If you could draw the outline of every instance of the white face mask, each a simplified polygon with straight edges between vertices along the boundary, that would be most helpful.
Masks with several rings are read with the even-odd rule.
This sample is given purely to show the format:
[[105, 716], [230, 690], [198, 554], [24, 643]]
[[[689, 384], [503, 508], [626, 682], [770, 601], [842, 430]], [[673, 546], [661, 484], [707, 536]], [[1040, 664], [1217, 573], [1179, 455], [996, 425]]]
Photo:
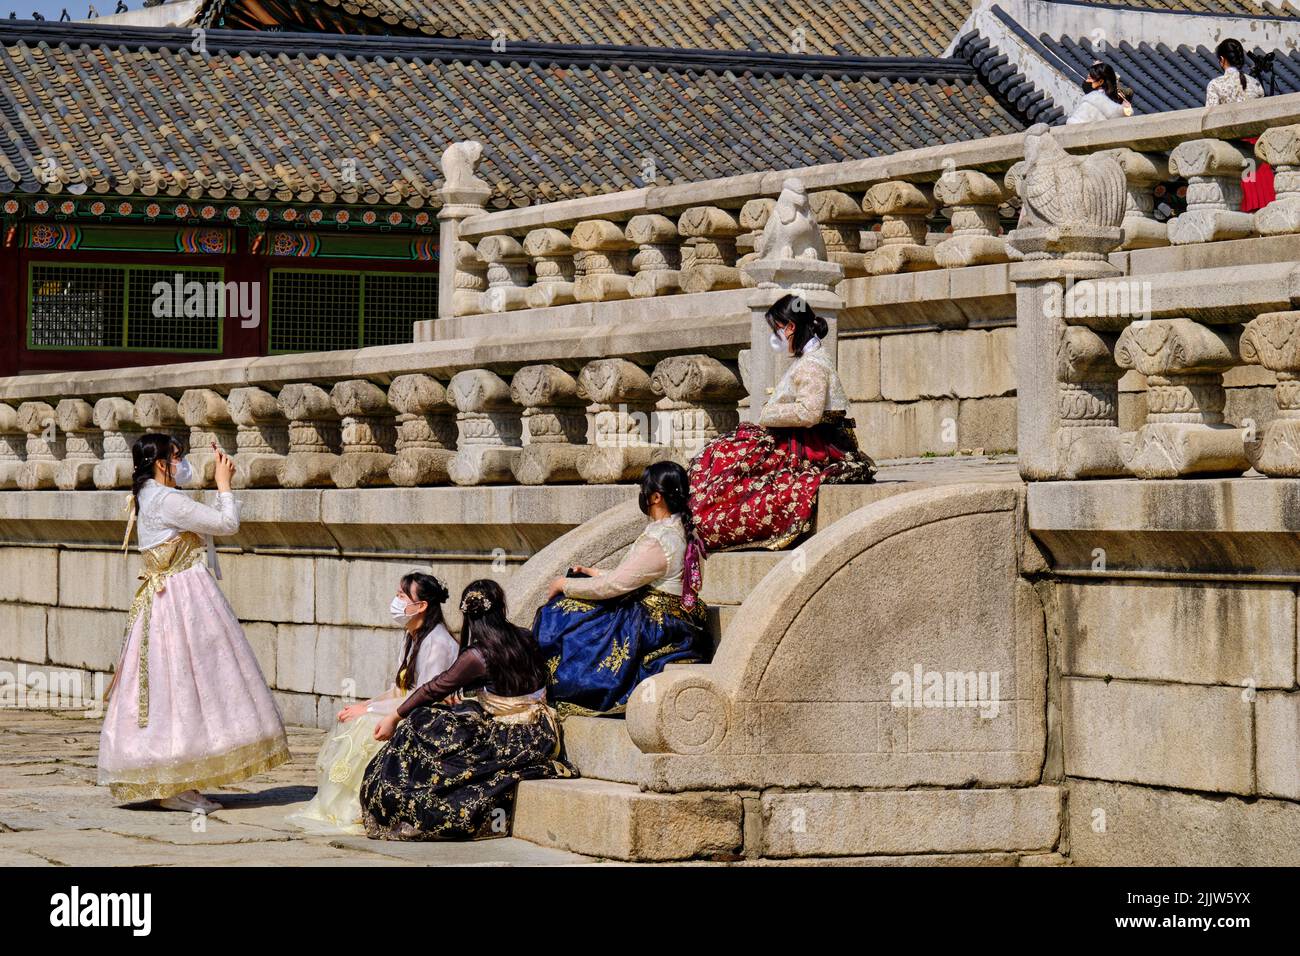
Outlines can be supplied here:
[[401, 595], [395, 595], [390, 604], [390, 615], [394, 623], [400, 626], [405, 626], [417, 615], [407, 610], [410, 606]]
[[174, 482], [179, 486], [190, 484], [193, 478], [193, 469], [187, 459], [182, 459], [174, 465], [172, 475]]
[[774, 331], [770, 336], [769, 343], [774, 352], [783, 352], [788, 351], [788, 346], [785, 337]]

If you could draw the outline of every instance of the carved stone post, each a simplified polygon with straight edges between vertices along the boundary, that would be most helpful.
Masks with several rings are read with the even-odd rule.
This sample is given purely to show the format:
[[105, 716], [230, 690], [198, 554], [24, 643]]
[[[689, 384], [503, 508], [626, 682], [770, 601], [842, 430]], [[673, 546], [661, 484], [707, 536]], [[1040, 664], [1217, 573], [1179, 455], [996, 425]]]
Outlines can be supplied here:
[[588, 220], [578, 223], [572, 233], [572, 246], [580, 252], [575, 257], [577, 276], [575, 280], [575, 298], [580, 302], [614, 301], [629, 298], [631, 278], [628, 250], [634, 246], [617, 224], [606, 220]]
[[1128, 317], [1074, 317], [1065, 306], [1065, 285], [1071, 280], [1110, 278], [1120, 273], [1105, 257], [1121, 243], [1126, 191], [1124, 172], [1112, 156], [1073, 157], [1065, 153], [1042, 123], [1026, 132], [1026, 163], [1014, 180], [1022, 202], [1019, 226], [1008, 235], [1008, 246], [1024, 258], [1010, 267], [1017, 302], [1017, 397], [1019, 473], [1028, 480], [1047, 480], [1123, 474], [1118, 454], [1118, 370], [1110, 353], [1114, 335]]
[[236, 425], [236, 473], [231, 485], [238, 489], [253, 487], [273, 487], [279, 484], [279, 472], [289, 448], [288, 428], [276, 397], [256, 386], [232, 389], [227, 401], [231, 419]]
[[521, 368], [512, 378], [511, 399], [524, 408], [522, 423], [529, 440], [513, 463], [512, 472], [521, 484], [532, 485], [579, 480], [577, 464], [585, 449], [587, 419], [576, 381], [569, 373], [554, 365], [532, 365]]
[[215, 457], [210, 449], [213, 442], [225, 455], [236, 456], [239, 450], [235, 423], [231, 417], [228, 401], [213, 389], [190, 389], [183, 393], [178, 404], [179, 413], [189, 428], [190, 461], [197, 477], [196, 487], [211, 487], [214, 483]]
[[[451, 294], [446, 306], [450, 315], [461, 316], [479, 314], [482, 310], [484, 292], [487, 288], [487, 267], [472, 244], [462, 239], [453, 245], [454, 254], [447, 256], [448, 267], [453, 273]], [[440, 287], [444, 284], [442, 272], [440, 274]], [[442, 314], [444, 307], [441, 299], [439, 309]]]
[[[169, 395], [162, 393], [143, 393], [138, 395], [135, 404], [135, 421], [145, 433], [160, 432], [170, 435], [181, 446], [182, 454], [189, 456], [189, 435], [180, 414], [178, 402]], [[191, 484], [185, 487], [199, 487], [192, 478]]]
[[58, 488], [68, 491], [93, 487], [94, 469], [103, 456], [103, 435], [94, 424], [94, 409], [89, 403], [81, 399], [62, 399], [55, 408], [55, 419], [58, 427], [65, 435], [65, 456], [58, 464], [55, 473], [55, 483]]
[[1170, 153], [1169, 168], [1173, 175], [1187, 178], [1187, 211], [1167, 222], [1169, 242], [1175, 245], [1245, 238], [1254, 234], [1254, 215], [1240, 211], [1242, 197], [1241, 176], [1246, 160], [1240, 148], [1231, 143], [1216, 139], [1199, 139], [1182, 143]]
[[689, 264], [683, 264], [681, 280], [683, 292], [693, 293], [741, 288], [741, 276], [736, 264], [737, 259], [736, 238], [743, 230], [732, 212], [714, 206], [698, 206], [686, 210], [679, 219], [678, 232], [685, 237], [692, 252]]
[[9, 490], [17, 487], [16, 478], [17, 470], [25, 456], [26, 435], [18, 425], [18, 414], [16, 409], [7, 404], [0, 403], [0, 490]]
[[135, 420], [135, 404], [123, 397], [107, 397], [96, 401], [94, 408], [94, 424], [100, 428], [103, 436], [102, 459], [93, 469], [93, 479], [96, 488], [103, 490], [131, 487], [133, 470], [131, 447], [142, 432]]
[[1276, 199], [1254, 213], [1256, 229], [1262, 235], [1272, 235], [1300, 233], [1300, 124], [1269, 128], [1259, 138], [1255, 146], [1255, 152], [1260, 161], [1270, 164], [1273, 168]]
[[529, 257], [519, 240], [507, 235], [496, 235], [483, 238], [479, 243], [477, 249], [480, 258], [487, 263], [487, 290], [482, 294], [481, 312], [503, 312], [527, 307], [526, 295], [529, 283]]
[[1244, 448], [1245, 430], [1224, 424], [1223, 413], [1225, 398], [1222, 373], [1241, 363], [1237, 328], [1214, 329], [1182, 317], [1135, 323], [1126, 328], [1119, 338], [1115, 354], [1121, 368], [1134, 369], [1147, 376], [1147, 422], [1136, 432], [1122, 435], [1119, 452], [1128, 470], [1139, 478], [1171, 478], [1192, 474], [1240, 474], [1249, 467]]
[[527, 291], [525, 297], [529, 308], [540, 308], [570, 304], [574, 302], [574, 250], [569, 236], [559, 229], [551, 228], [542, 228], [527, 232], [522, 249], [532, 258], [536, 282]]
[[791, 361], [789, 355], [773, 352], [769, 345], [771, 330], [766, 321], [766, 311], [786, 294], [795, 293], [828, 324], [828, 333], [823, 344], [833, 358], [837, 350], [837, 318], [844, 301], [832, 290], [843, 275], [843, 267], [838, 263], [826, 261], [826, 251], [821, 231], [812, 215], [810, 202], [801, 181], [792, 178], [786, 180], [757, 247], [758, 257], [745, 265], [745, 272], [756, 288], [746, 297], [751, 316], [751, 335], [745, 382], [749, 399], [746, 413], [752, 421], [757, 419], [765, 402]]
[[1126, 181], [1126, 207], [1123, 221], [1124, 239], [1120, 247], [1124, 250], [1164, 246], [1169, 244], [1167, 224], [1156, 220], [1154, 214], [1154, 188], [1159, 184], [1168, 181], [1171, 177], [1168, 162], [1159, 154], [1141, 153], [1124, 147], [1100, 152], [1116, 159], [1125, 173]]
[[396, 433], [391, 410], [384, 390], [372, 382], [358, 379], [336, 383], [331, 390], [330, 399], [335, 410], [341, 417], [340, 437], [342, 453], [331, 469], [331, 478], [336, 487], [347, 488], [389, 484], [389, 471], [393, 464]]
[[[439, 317], [444, 318], [476, 312], [478, 295], [482, 290], [482, 276], [475, 274], [473, 263], [463, 261], [464, 249], [474, 252], [472, 245], [459, 241], [460, 225], [465, 218], [482, 213], [492, 190], [489, 184], [473, 175], [482, 154], [482, 144], [472, 141], [451, 143], [443, 152], [441, 165], [444, 181], [441, 191], [443, 204], [438, 214], [440, 226], [439, 247], [443, 252], [439, 275]], [[468, 308], [470, 293], [473, 297], [473, 306]]]
[[1262, 314], [1247, 324], [1240, 340], [1240, 350], [1243, 361], [1260, 365], [1276, 373], [1277, 383], [1274, 392], [1278, 416], [1264, 426], [1246, 430], [1245, 452], [1252, 467], [1265, 475], [1281, 477], [1300, 477], [1300, 310]]
[[389, 472], [394, 485], [409, 486], [444, 484], [449, 481], [448, 466], [454, 454], [456, 435], [452, 409], [444, 386], [430, 376], [423, 374], [409, 374], [396, 377], [388, 389], [388, 402], [397, 412], [397, 455]]
[[953, 268], [1008, 261], [1005, 239], [999, 236], [1000, 225], [998, 213], [1000, 204], [1006, 199], [1002, 185], [984, 173], [968, 169], [951, 169], [946, 171], [935, 184], [933, 196], [940, 205], [951, 208], [952, 234], [933, 248], [935, 264], [943, 268]]
[[47, 402], [22, 402], [18, 409], [18, 425], [26, 435], [26, 458], [17, 468], [16, 482], [23, 490], [40, 490], [56, 487], [55, 480], [56, 469], [65, 452], [65, 442], [62, 432], [58, 429], [54, 409]]
[[926, 220], [934, 210], [934, 199], [925, 188], [906, 181], [890, 181], [876, 184], [868, 190], [864, 199], [864, 210], [881, 217], [880, 244], [870, 257], [869, 270], [874, 275], [880, 275], [937, 268], [933, 247], [926, 246], [928, 229]]
[[308, 383], [294, 383], [285, 386], [280, 392], [277, 400], [282, 413], [289, 423], [289, 449], [279, 467], [277, 476], [280, 486], [287, 488], [322, 487], [330, 485], [332, 469], [339, 459], [341, 442], [338, 415], [327, 392], [319, 386]]
[[513, 478], [511, 467], [521, 451], [521, 425], [518, 408], [511, 401], [509, 385], [498, 375], [488, 370], [476, 369], [458, 372], [449, 383], [448, 390], [457, 412], [458, 439], [456, 452], [449, 464], [449, 476], [457, 485], [473, 485], [510, 482]]
[[744, 393], [738, 370], [708, 355], [679, 355], [663, 359], [657, 364], [651, 377], [652, 390], [665, 397], [657, 407], [666, 420], [663, 429], [668, 444], [684, 466], [712, 439], [736, 427], [739, 421], [737, 402]]
[[631, 261], [636, 273], [629, 286], [631, 296], [637, 298], [674, 294], [680, 291], [680, 275], [681, 261], [677, 228], [671, 219], [659, 214], [643, 214], [630, 219], [625, 229], [626, 238], [638, 245], [638, 251]]
[[637, 478], [646, 466], [663, 457], [662, 448], [653, 443], [653, 426], [657, 396], [652, 387], [649, 374], [642, 368], [625, 359], [613, 358], [590, 362], [579, 372], [578, 395], [591, 403], [587, 410], [591, 417], [591, 439], [578, 460], [577, 470], [583, 480], [592, 484], [615, 483]]
[[809, 194], [811, 211], [821, 231], [828, 261], [839, 264], [843, 269], [845, 278], [863, 277], [869, 274], [870, 255], [862, 250], [862, 233], [873, 217], [863, 210], [859, 200], [849, 193], [836, 190], [823, 190]]
[[736, 264], [741, 274], [741, 287], [754, 288], [755, 282], [744, 270], [745, 265], [759, 257], [758, 247], [761, 241], [763, 230], [775, 205], [775, 200], [769, 197], [760, 197], [747, 201], [741, 209], [739, 216], [739, 224], [744, 231], [735, 239], [738, 256]]

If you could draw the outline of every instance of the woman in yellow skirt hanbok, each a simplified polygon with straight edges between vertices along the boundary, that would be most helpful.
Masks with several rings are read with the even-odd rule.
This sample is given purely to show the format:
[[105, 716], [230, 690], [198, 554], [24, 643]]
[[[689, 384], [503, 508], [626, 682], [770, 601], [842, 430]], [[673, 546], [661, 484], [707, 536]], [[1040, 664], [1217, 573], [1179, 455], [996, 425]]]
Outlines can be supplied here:
[[414, 689], [429, 682], [448, 669], [458, 656], [459, 646], [444, 624], [442, 605], [450, 594], [443, 583], [431, 575], [413, 571], [403, 577], [389, 608], [393, 621], [405, 629], [405, 640], [394, 686], [376, 698], [342, 709], [317, 758], [318, 784], [316, 796], [304, 809], [287, 817], [288, 822], [311, 833], [364, 835], [360, 797], [361, 783], [368, 764], [384, 744], [373, 735], [382, 718], [393, 713]]
[[214, 446], [217, 506], [205, 505], [176, 488], [189, 482], [192, 473], [175, 438], [150, 432], [133, 444], [133, 521], [138, 522], [138, 541], [144, 561], [143, 581], [130, 608], [123, 650], [109, 689], [98, 760], [98, 779], [120, 804], [156, 799], [163, 808], [207, 813], [221, 807], [200, 794], [199, 789], [242, 780], [286, 762], [290, 757], [282, 719], [238, 619], [215, 580], [215, 553], [210, 536], [233, 534], [239, 528], [239, 507], [230, 489], [235, 464]]

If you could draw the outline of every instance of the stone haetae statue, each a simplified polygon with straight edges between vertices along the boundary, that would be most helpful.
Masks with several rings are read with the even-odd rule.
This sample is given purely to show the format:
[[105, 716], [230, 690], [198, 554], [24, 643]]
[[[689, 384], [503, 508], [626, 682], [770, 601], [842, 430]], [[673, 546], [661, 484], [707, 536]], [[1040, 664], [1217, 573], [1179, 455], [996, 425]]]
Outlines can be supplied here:
[[449, 144], [442, 153], [441, 168], [444, 179], [442, 193], [445, 202], [480, 204], [491, 194], [491, 186], [475, 175], [475, 169], [482, 155], [483, 145], [475, 141], [462, 141]]
[[1025, 145], [1026, 167], [1017, 187], [1022, 203], [1021, 227], [1081, 225], [1118, 227], [1122, 222], [1126, 204], [1126, 182], [1122, 167], [1112, 157], [1097, 155], [1078, 157], [1066, 153], [1050, 134], [1048, 127], [1040, 123], [1027, 131]]
[[783, 182], [781, 192], [754, 249], [759, 259], [795, 259], [826, 260], [826, 252], [823, 238], [818, 224], [813, 216], [809, 199], [803, 183], [791, 177]]

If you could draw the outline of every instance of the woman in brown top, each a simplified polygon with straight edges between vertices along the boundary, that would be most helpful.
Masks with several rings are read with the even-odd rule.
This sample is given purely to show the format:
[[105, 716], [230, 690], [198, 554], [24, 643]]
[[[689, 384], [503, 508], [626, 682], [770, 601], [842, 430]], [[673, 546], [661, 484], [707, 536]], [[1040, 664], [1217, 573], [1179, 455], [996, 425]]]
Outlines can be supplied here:
[[464, 617], [461, 653], [449, 669], [421, 686], [375, 727], [375, 739], [389, 741], [367, 767], [360, 794], [366, 835], [379, 839], [420, 840], [465, 839], [507, 835], [516, 784], [521, 780], [571, 776], [574, 771], [559, 759], [560, 738], [553, 710], [546, 704], [546, 669], [531, 633], [507, 620], [504, 591], [494, 580], [482, 579], [471, 583], [464, 591], [460, 607]]

